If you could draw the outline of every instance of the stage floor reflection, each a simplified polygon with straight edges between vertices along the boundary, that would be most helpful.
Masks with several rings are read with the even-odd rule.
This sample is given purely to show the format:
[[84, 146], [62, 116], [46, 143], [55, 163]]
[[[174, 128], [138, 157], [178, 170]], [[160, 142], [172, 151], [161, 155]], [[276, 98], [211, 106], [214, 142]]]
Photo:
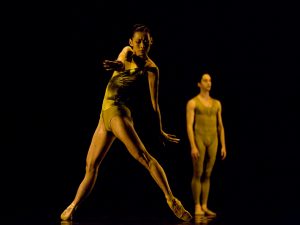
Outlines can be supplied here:
[[206, 224], [215, 225], [219, 225], [224, 224], [217, 217], [197, 216], [190, 220], [192, 221], [187, 222], [176, 220], [165, 219], [161, 218], [161, 219], [157, 218], [153, 219], [136, 219], [138, 218], [132, 219], [126, 218], [110, 219], [112, 220], [106, 219], [99, 219], [91, 221], [87, 220], [61, 221], [56, 224], [61, 225], [202, 225]]

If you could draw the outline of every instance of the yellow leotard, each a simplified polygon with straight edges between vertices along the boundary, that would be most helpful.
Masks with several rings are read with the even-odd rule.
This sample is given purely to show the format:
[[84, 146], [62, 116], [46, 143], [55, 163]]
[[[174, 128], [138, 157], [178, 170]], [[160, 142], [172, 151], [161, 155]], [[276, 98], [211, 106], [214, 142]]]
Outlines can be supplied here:
[[127, 103], [131, 99], [133, 95], [138, 95], [134, 91], [134, 86], [137, 85], [138, 80], [145, 74], [148, 68], [135, 68], [119, 72], [115, 71], [112, 76], [106, 88], [106, 89], [102, 105], [101, 115], [103, 118], [105, 126], [108, 131], [111, 131], [110, 122], [113, 117], [117, 115], [121, 116], [125, 116], [131, 118], [131, 113]]

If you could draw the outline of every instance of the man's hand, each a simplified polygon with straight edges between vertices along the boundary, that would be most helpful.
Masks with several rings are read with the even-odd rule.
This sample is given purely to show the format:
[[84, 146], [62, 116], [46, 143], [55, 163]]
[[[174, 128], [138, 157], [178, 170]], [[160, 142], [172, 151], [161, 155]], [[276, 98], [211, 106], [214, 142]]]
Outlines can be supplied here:
[[225, 159], [227, 154], [226, 149], [227, 148], [223, 147], [221, 149], [221, 159], [224, 160]]
[[191, 155], [192, 159], [196, 160], [199, 159], [200, 153], [199, 155], [199, 150], [195, 147], [191, 149]]

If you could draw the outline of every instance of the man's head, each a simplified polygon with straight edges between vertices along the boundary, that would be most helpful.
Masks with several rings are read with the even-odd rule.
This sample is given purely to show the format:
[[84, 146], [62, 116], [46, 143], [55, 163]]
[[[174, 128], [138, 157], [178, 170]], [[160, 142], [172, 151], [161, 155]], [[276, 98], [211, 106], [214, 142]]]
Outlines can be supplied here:
[[203, 91], [205, 91], [209, 92], [211, 89], [212, 81], [211, 83], [211, 78], [210, 74], [206, 73], [205, 73], [200, 77], [200, 80], [197, 84], [199, 88]]
[[149, 28], [142, 24], [137, 24], [133, 26], [132, 36], [129, 40], [129, 43], [133, 50], [133, 53], [138, 56], [142, 58], [146, 58], [152, 44], [152, 39]]

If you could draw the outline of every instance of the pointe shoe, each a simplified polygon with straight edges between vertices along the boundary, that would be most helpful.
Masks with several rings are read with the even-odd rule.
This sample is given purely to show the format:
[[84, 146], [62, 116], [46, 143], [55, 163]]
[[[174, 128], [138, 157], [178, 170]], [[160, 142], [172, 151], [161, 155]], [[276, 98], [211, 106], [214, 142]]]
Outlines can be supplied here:
[[61, 220], [65, 221], [67, 220], [71, 220], [73, 219], [73, 215], [77, 207], [78, 206], [75, 206], [71, 204], [71, 205], [66, 208], [62, 213], [60, 217], [61, 219]]
[[180, 219], [184, 221], [190, 221], [192, 218], [191, 214], [186, 210], [184, 208], [180, 201], [176, 198], [173, 198], [167, 201], [167, 202], [169, 206], [175, 215]]

